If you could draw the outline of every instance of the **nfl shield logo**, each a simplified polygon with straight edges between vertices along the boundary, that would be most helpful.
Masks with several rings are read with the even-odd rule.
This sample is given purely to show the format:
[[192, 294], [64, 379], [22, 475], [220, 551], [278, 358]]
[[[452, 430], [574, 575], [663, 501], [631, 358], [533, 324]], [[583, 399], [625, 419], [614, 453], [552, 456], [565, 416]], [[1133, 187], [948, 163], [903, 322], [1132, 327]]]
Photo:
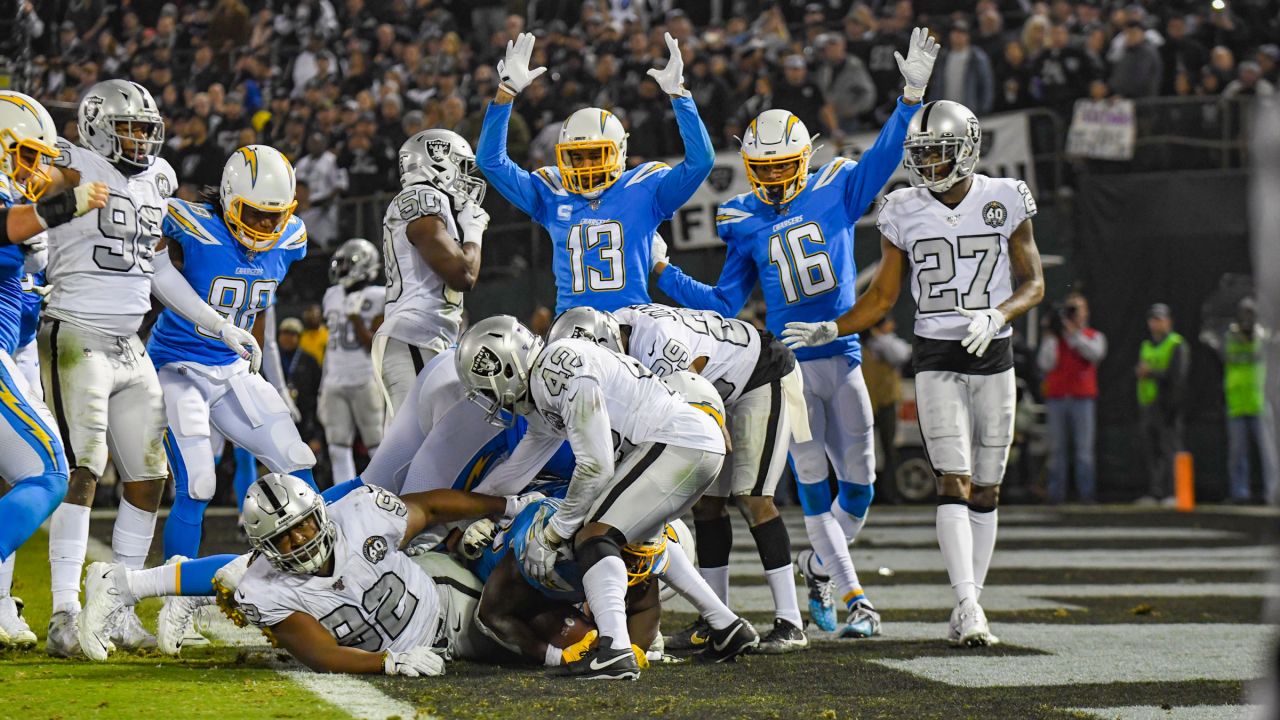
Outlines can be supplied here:
[[447, 140], [439, 139], [431, 140], [426, 143], [429, 156], [434, 160], [438, 162], [444, 160], [448, 155], [450, 148], [450, 144]]
[[708, 177], [707, 181], [716, 192], [724, 192], [729, 188], [733, 181], [735, 172], [733, 166], [729, 165], [713, 167]]

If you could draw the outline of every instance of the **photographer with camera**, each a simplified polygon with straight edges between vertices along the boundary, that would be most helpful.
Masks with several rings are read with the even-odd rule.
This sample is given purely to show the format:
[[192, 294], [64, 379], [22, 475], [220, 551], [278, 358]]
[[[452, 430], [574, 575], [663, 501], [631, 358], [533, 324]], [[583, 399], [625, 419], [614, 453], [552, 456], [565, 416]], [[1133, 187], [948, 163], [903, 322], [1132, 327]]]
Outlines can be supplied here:
[[1095, 404], [1098, 391], [1097, 366], [1106, 355], [1107, 345], [1104, 334], [1090, 327], [1087, 300], [1078, 292], [1071, 292], [1062, 304], [1054, 306], [1046, 318], [1046, 332], [1038, 353], [1038, 364], [1045, 377], [1044, 387], [1050, 435], [1050, 453], [1048, 487], [1048, 502], [1058, 505], [1066, 500], [1068, 468], [1068, 440], [1072, 442], [1076, 485], [1079, 502], [1096, 503], [1095, 480]]

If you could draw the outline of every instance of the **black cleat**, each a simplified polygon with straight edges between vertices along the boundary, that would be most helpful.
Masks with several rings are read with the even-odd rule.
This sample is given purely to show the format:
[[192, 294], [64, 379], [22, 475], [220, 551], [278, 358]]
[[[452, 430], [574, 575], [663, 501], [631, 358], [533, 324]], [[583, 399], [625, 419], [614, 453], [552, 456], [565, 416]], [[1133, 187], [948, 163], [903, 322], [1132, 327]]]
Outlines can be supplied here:
[[673, 635], [665, 638], [665, 650], [700, 650], [706, 646], [711, 633], [711, 628], [703, 618], [699, 618], [690, 625]]
[[716, 663], [735, 661], [738, 656], [754, 649], [760, 644], [759, 635], [751, 624], [739, 617], [729, 626], [720, 630], [712, 630], [703, 650], [695, 656], [699, 662]]
[[774, 626], [770, 632], [761, 640], [754, 652], [760, 654], [784, 654], [808, 649], [809, 641], [802, 629], [782, 618], [775, 618]]
[[600, 636], [595, 647], [589, 650], [577, 661], [547, 669], [547, 674], [551, 677], [568, 677], [587, 680], [618, 680], [622, 679], [637, 680], [641, 674], [635, 655], [630, 647], [615, 650], [610, 647], [612, 639]]

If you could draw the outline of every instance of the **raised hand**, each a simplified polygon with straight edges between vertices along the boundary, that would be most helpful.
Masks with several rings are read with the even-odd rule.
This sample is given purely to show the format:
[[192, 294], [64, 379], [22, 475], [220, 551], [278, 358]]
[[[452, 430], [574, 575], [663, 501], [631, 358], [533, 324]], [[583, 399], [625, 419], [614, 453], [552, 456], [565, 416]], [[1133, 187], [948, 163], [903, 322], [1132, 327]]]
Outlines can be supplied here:
[[500, 78], [500, 88], [512, 95], [517, 95], [530, 85], [535, 79], [547, 71], [546, 67], [529, 68], [536, 37], [530, 33], [522, 33], [513, 41], [508, 41], [505, 57], [498, 62], [497, 71]]
[[906, 59], [899, 52], [895, 52], [895, 58], [905, 83], [903, 97], [910, 102], [919, 102], [924, 96], [925, 90], [940, 48], [939, 44], [929, 35], [926, 28], [918, 27], [913, 30]]
[[665, 67], [661, 69], [653, 68], [646, 73], [653, 77], [663, 92], [673, 96], [690, 97], [690, 93], [683, 86], [684, 79], [683, 74], [684, 63], [676, 39], [669, 33], [665, 33], [664, 38], [669, 51], [669, 59]]

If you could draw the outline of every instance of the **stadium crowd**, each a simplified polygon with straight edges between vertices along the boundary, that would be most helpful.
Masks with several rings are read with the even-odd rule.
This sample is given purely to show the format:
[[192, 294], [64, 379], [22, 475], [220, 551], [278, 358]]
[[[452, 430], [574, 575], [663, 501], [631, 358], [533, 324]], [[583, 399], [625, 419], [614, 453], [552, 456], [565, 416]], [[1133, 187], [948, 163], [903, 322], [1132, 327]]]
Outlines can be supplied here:
[[[344, 194], [365, 195], [396, 189], [395, 151], [410, 134], [428, 127], [451, 128], [475, 143], [485, 105], [498, 87], [493, 67], [509, 39], [528, 27], [538, 36], [537, 62], [554, 69], [522, 97], [511, 123], [509, 150], [516, 161], [529, 166], [548, 162], [560, 121], [573, 110], [590, 104], [614, 109], [630, 129], [629, 163], [681, 153], [669, 103], [645, 72], [662, 53], [662, 33], [670, 30], [686, 53], [688, 84], [718, 149], [730, 148], [748, 119], [767, 107], [786, 107], [835, 143], [846, 133], [879, 127], [892, 110], [900, 81], [892, 55], [915, 24], [927, 24], [944, 42], [930, 96], [958, 100], [981, 114], [1041, 105], [1066, 114], [1078, 98], [1270, 94], [1277, 83], [1280, 30], [1275, 0], [1233, 3], [982, 0], [973, 5], [935, 0], [873, 2], [783, 0], [520, 2], [496, 0], [306, 0], [288, 3], [232, 0], [175, 3], [152, 0], [61, 0], [22, 5], [28, 88], [43, 102], [75, 104], [89, 86], [107, 77], [126, 76], [149, 87], [168, 122], [166, 152], [191, 194], [201, 185], [216, 183], [226, 154], [249, 142], [269, 142], [296, 163], [305, 188], [299, 199], [315, 242], [329, 243], [340, 238], [332, 200]], [[61, 129], [74, 140], [74, 122]]]

